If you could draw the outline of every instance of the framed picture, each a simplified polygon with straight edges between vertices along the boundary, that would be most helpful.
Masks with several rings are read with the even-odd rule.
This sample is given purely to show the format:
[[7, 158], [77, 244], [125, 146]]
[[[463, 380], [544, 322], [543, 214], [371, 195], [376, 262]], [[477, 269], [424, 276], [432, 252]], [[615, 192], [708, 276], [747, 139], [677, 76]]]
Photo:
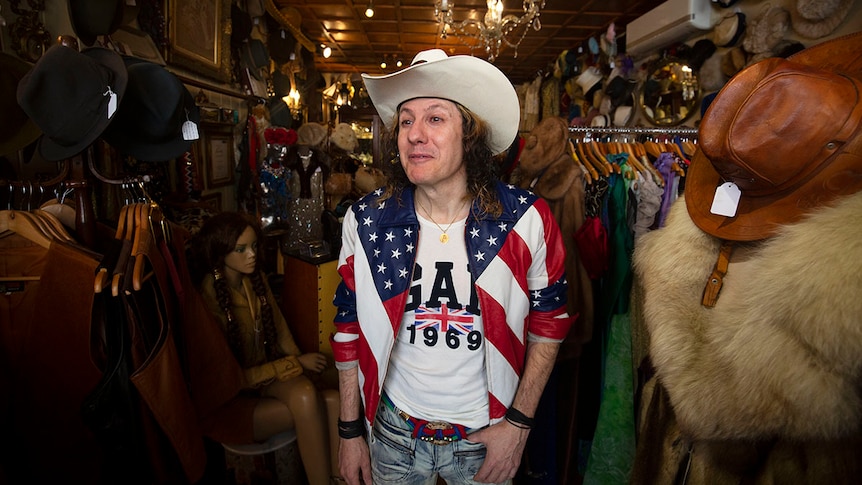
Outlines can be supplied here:
[[169, 43], [167, 59], [168, 63], [220, 81], [229, 82], [231, 77], [230, 68], [230, 2], [226, 0], [168, 0], [169, 8]]
[[203, 143], [204, 163], [206, 175], [207, 188], [221, 187], [233, 183], [234, 179], [234, 141], [232, 125], [201, 125], [205, 128], [201, 139]]
[[221, 192], [214, 192], [209, 194], [203, 195], [200, 198], [200, 203], [208, 207], [216, 212], [222, 212], [222, 196]]

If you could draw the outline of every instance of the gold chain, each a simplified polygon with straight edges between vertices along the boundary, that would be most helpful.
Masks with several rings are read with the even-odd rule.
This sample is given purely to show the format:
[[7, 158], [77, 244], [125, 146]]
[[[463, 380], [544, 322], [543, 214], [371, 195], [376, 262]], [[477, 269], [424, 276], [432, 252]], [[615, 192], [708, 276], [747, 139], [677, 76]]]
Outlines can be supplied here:
[[422, 204], [418, 197], [415, 197], [416, 202], [418, 203], [421, 208], [425, 211], [428, 218], [442, 233], [439, 238], [439, 241], [444, 244], [449, 241], [449, 237], [447, 232], [458, 218], [458, 216], [462, 210], [469, 200], [470, 199], [465, 199], [464, 203], [461, 205], [453, 218], [444, 230], [433, 218], [430, 211]]

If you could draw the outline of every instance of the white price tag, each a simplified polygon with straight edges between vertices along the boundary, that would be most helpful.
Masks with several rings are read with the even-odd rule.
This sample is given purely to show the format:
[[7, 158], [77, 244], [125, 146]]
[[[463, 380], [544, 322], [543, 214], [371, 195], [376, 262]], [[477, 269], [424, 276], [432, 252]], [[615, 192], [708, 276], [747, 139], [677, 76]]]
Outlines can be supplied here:
[[189, 120], [183, 123], [182, 128], [183, 139], [187, 141], [199, 139], [199, 135], [197, 125], [193, 122]]
[[117, 94], [112, 91], [110, 87], [108, 87], [108, 91], [104, 93], [104, 96], [109, 96], [107, 108], [107, 118], [109, 119], [113, 116], [117, 109]]
[[717, 187], [710, 211], [711, 213], [728, 217], [735, 217], [737, 210], [741, 192], [737, 185], [732, 182], [726, 182]]

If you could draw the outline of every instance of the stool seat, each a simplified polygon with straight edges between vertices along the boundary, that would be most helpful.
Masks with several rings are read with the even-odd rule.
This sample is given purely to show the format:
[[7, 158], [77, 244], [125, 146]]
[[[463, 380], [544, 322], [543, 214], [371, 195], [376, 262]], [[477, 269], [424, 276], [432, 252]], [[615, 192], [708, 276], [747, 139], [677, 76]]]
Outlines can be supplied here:
[[289, 430], [272, 436], [262, 443], [244, 444], [223, 444], [224, 449], [234, 454], [246, 456], [266, 454], [277, 450], [295, 441], [296, 437], [295, 430]]

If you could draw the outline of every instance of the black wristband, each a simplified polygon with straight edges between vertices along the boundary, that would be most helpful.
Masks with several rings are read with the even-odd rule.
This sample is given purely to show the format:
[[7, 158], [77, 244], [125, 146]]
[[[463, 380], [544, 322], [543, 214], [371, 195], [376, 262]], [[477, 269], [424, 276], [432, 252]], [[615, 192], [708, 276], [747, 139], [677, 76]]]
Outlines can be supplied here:
[[364, 436], [365, 432], [365, 425], [362, 418], [351, 421], [346, 421], [338, 420], [338, 433], [340, 438], [345, 439], [351, 439]]
[[513, 425], [522, 429], [531, 429], [534, 425], [535, 421], [534, 418], [530, 418], [525, 415], [520, 411], [513, 407], [509, 407], [506, 412], [505, 417], [508, 422]]

